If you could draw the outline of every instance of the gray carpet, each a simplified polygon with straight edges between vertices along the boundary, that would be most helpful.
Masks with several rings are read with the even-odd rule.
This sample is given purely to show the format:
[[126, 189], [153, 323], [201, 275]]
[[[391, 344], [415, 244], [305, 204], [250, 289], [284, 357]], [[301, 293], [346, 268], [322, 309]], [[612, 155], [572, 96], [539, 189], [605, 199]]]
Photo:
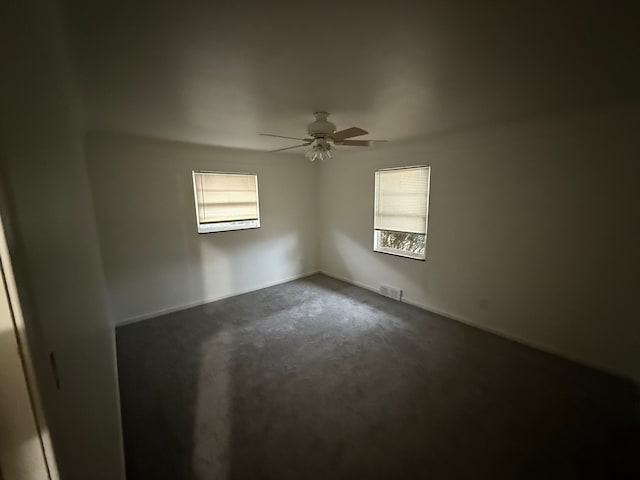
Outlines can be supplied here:
[[638, 452], [638, 428], [634, 425], [636, 392], [630, 383], [321, 275], [315, 276], [118, 328], [117, 343], [128, 480], [157, 479], [507, 479], [640, 478], [632, 456]]

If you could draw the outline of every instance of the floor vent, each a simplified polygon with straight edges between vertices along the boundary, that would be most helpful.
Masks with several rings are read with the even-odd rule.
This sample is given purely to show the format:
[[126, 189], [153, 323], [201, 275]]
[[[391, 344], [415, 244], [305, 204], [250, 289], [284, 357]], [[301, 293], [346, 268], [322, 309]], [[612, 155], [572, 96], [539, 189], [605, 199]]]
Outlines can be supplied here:
[[381, 285], [379, 291], [380, 294], [387, 297], [391, 298], [395, 300], [400, 301], [402, 296], [402, 291], [401, 289], [389, 286]]

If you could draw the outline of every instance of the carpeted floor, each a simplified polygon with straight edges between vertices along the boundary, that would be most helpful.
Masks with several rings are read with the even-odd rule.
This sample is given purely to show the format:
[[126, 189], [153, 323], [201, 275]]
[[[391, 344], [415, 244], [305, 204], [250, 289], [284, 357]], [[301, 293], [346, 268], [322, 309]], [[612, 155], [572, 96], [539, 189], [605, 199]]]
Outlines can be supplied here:
[[636, 394], [632, 384], [321, 275], [314, 276], [116, 329], [128, 480], [165, 479], [533, 479], [638, 478], [632, 454], [638, 453], [638, 429], [634, 426]]

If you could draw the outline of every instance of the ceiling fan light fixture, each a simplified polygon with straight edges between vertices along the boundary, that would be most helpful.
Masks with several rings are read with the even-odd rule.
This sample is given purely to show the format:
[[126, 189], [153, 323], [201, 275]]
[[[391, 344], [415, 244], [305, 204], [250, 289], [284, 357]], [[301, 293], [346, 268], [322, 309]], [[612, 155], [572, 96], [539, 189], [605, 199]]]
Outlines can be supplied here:
[[318, 160], [323, 161], [332, 158], [333, 156], [332, 148], [330, 144], [326, 142], [316, 142], [304, 155], [309, 158], [311, 162]]

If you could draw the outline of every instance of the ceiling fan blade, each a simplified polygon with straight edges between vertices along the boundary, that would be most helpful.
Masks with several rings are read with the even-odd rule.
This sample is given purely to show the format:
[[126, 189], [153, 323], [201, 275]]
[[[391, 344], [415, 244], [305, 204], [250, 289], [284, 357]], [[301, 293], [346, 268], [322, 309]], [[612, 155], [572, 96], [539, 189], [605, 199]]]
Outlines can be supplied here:
[[283, 151], [296, 148], [307, 146], [311, 144], [311, 142], [308, 142], [303, 144], [290, 147], [281, 148], [281, 149], [272, 150], [269, 152], [276, 152]]
[[370, 145], [370, 142], [367, 140], [344, 140], [336, 143], [339, 145], [352, 146], [365, 146], [365, 147]]
[[334, 141], [334, 143], [338, 145], [355, 146], [371, 146], [376, 143], [383, 143], [389, 141], [387, 140], [344, 140], [340, 141]]
[[368, 134], [368, 132], [358, 127], [352, 127], [347, 129], [336, 132], [330, 136], [336, 141], [340, 141], [345, 139], [359, 136]]
[[277, 135], [267, 134], [262, 133], [258, 135], [265, 136], [266, 136], [278, 138], [292, 139], [304, 141], [313, 141], [313, 139], [305, 138], [294, 137]]

